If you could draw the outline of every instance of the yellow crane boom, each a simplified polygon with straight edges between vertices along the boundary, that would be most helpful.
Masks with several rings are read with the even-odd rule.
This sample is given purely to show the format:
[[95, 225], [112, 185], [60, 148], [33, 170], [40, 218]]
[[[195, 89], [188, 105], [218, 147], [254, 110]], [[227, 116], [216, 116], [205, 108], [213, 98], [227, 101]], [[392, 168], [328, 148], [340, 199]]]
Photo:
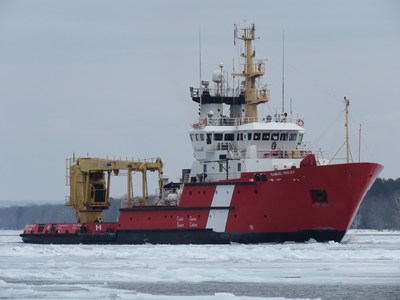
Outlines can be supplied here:
[[70, 187], [70, 195], [66, 205], [72, 206], [76, 212], [79, 222], [85, 223], [99, 221], [102, 219], [102, 212], [110, 207], [109, 197], [111, 173], [118, 175], [120, 170], [127, 170], [127, 200], [128, 206], [133, 206], [132, 176], [132, 172], [138, 171], [142, 173], [142, 196], [139, 201], [139, 205], [146, 205], [148, 197], [147, 184], [147, 171], [157, 171], [159, 179], [158, 181], [160, 192], [162, 189], [162, 184], [161, 176], [163, 172], [163, 164], [161, 158], [139, 161], [131, 160], [116, 160], [97, 158], [73, 158], [67, 159], [67, 183]]

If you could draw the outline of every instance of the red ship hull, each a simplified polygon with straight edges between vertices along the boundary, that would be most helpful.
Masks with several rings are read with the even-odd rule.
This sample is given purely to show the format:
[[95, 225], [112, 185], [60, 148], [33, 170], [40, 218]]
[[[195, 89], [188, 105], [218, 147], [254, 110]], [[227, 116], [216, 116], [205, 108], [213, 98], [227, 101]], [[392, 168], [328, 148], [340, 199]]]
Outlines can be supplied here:
[[383, 167], [374, 163], [353, 163], [323, 166], [306, 167], [268, 172], [256, 172], [242, 173], [241, 178], [216, 182], [186, 183], [178, 206], [146, 206], [121, 209], [118, 223], [60, 224], [41, 224], [27, 225], [21, 236], [24, 242], [37, 243], [52, 243], [141, 244], [147, 243], [158, 244], [212, 244], [236, 242], [241, 243], [259, 243], [292, 241], [301, 242], [311, 239], [321, 242], [332, 240], [340, 242], [350, 226], [366, 193]]

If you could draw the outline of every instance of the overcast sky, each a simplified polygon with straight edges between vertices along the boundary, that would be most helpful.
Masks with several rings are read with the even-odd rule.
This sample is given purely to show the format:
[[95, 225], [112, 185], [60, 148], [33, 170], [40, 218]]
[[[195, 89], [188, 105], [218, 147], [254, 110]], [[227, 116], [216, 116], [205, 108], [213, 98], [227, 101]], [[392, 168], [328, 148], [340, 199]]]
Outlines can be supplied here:
[[[353, 159], [358, 161], [358, 129], [362, 123], [361, 160], [379, 162], [385, 167], [380, 177], [399, 178], [400, 128], [400, 1], [134, 1], [0, 1], [0, 133], [1, 145], [0, 200], [62, 201], [68, 193], [65, 183], [65, 160], [74, 153], [78, 156], [143, 158], [161, 156], [165, 165], [165, 171], [174, 180], [179, 176], [182, 168], [190, 168], [194, 156], [187, 132], [195, 118], [198, 107], [190, 98], [189, 87], [199, 85], [199, 32], [201, 32], [203, 79], [211, 79], [212, 73], [222, 61], [227, 72], [231, 72], [233, 63], [237, 64], [239, 48], [233, 46], [233, 24], [256, 24], [257, 41], [255, 45], [258, 58], [267, 59], [267, 74], [264, 80], [271, 91], [271, 102], [258, 109], [260, 113], [268, 114], [281, 109], [282, 59], [282, 32], [285, 31], [285, 95], [287, 108], [291, 98], [293, 114], [304, 117], [308, 140], [315, 149], [322, 148], [333, 156], [344, 142], [343, 96], [349, 97]], [[111, 192], [111, 196], [120, 196], [126, 192], [117, 189]]]

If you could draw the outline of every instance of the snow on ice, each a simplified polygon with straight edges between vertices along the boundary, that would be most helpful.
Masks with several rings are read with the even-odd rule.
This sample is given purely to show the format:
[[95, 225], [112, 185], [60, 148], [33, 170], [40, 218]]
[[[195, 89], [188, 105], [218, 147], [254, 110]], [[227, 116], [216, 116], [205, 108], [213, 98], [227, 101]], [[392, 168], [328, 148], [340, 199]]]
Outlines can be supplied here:
[[[296, 285], [359, 285], [364, 286], [375, 285], [396, 287], [400, 285], [400, 232], [350, 231], [341, 243], [298, 243], [247, 245], [240, 244], [224, 245], [39, 245], [22, 243], [17, 231], [0, 231], [0, 299], [31, 299], [35, 298], [52, 299], [174, 299], [265, 299], [263, 293], [246, 293], [246, 283], [249, 288], [265, 285], [275, 286]], [[222, 286], [240, 286], [245, 290], [238, 295], [230, 291], [219, 292], [218, 287], [211, 293], [209, 286], [205, 296], [201, 288], [211, 284], [215, 287]], [[183, 296], [181, 292], [174, 293], [174, 289], [179, 285], [189, 289]]]

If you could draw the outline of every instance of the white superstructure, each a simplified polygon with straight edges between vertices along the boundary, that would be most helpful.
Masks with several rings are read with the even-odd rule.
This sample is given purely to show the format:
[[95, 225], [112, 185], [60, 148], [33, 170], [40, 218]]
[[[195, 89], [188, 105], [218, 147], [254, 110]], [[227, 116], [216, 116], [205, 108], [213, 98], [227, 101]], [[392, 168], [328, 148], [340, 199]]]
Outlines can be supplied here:
[[[303, 147], [304, 123], [301, 119], [293, 120], [285, 113], [266, 116], [260, 122], [257, 112], [257, 105], [269, 101], [269, 91], [265, 85], [260, 84], [259, 80], [264, 74], [265, 66], [263, 61], [252, 62], [255, 55], [251, 43], [255, 36], [255, 30], [254, 26], [239, 30], [235, 28], [235, 37], [245, 41], [246, 48], [243, 54], [245, 60], [243, 72], [232, 74], [234, 76], [241, 76], [245, 79], [240, 87], [233, 89], [228, 87], [223, 76], [223, 65], [220, 64], [219, 69], [213, 72], [212, 77], [215, 87], [210, 89], [208, 81], [202, 81], [202, 88], [190, 88], [192, 100], [199, 103], [199, 117], [197, 121], [189, 132], [195, 159], [190, 172], [190, 176], [185, 180], [196, 181], [213, 181], [217, 180], [239, 178], [241, 172], [254, 171], [266, 171], [296, 168], [300, 166], [300, 161], [310, 152]], [[263, 86], [260, 90], [255, 86]]]

